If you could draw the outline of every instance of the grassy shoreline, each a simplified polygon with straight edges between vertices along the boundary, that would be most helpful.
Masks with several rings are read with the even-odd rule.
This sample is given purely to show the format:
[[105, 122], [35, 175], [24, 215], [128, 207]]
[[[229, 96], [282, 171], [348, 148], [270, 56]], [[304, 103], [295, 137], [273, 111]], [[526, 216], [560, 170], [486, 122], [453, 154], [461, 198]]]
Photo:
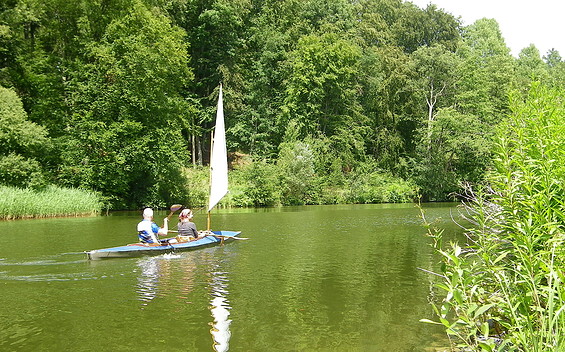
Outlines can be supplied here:
[[42, 190], [24, 189], [4, 186], [0, 186], [0, 220], [10, 220], [28, 218], [39, 218], [73, 216], [85, 216], [97, 214], [101, 211], [103, 204], [99, 196], [95, 192], [71, 188], [64, 188], [53, 186], [49, 186]]

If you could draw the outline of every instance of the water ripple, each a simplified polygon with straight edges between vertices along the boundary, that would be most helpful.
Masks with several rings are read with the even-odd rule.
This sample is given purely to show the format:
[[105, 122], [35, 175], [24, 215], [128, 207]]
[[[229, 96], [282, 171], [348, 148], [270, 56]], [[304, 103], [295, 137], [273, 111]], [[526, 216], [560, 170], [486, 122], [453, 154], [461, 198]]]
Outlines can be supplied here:
[[[69, 252], [50, 256], [46, 256], [37, 258], [26, 258], [26, 260], [18, 261], [10, 261], [5, 258], [0, 258], [0, 266], [35, 266], [58, 265], [64, 265], [82, 263], [86, 261], [86, 259], [83, 252]], [[62, 256], [66, 256], [69, 255], [80, 255], [83, 257], [78, 260], [63, 260]]]
[[0, 272], [0, 280], [11, 281], [41, 282], [64, 281], [69, 281], [90, 280], [97, 279], [96, 277], [89, 275], [85, 275], [85, 273], [56, 274], [54, 273], [39, 274], [27, 275], [11, 275], [6, 272]]

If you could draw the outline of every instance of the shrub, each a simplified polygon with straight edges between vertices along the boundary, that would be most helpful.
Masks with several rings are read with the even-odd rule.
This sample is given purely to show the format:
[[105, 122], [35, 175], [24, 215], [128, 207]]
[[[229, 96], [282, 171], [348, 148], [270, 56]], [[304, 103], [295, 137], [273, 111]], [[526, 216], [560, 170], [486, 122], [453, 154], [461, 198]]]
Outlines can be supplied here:
[[413, 201], [416, 197], [418, 189], [414, 184], [393, 176], [378, 169], [375, 164], [371, 162], [358, 165], [360, 166], [350, 174], [348, 178], [346, 202], [351, 203], [400, 203]]
[[282, 195], [283, 204], [290, 205], [313, 204], [314, 199], [317, 199], [318, 186], [315, 181], [315, 157], [314, 152], [310, 144], [304, 142], [299, 141], [295, 142], [289, 142], [281, 144], [281, 149], [277, 163], [277, 167], [279, 174], [279, 179]]
[[210, 181], [209, 182], [210, 175], [208, 167], [199, 166], [199, 167], [184, 168], [182, 171], [182, 181], [178, 181], [184, 184], [184, 189], [185, 193], [183, 199], [179, 199], [182, 203], [191, 207], [203, 206], [207, 206], [209, 193]]
[[[495, 169], [489, 176], [490, 185], [484, 193], [472, 194], [472, 202], [466, 210], [475, 226], [467, 232], [470, 243], [465, 249], [455, 243], [447, 250], [438, 245], [438, 250], [444, 258], [442, 275], [443, 281], [438, 286], [448, 294], [436, 309], [440, 324], [444, 325], [448, 334], [453, 337], [459, 346], [483, 351], [559, 351], [565, 349], [565, 249], [565, 189], [563, 181], [565, 177], [565, 124], [564, 91], [552, 91], [540, 86], [532, 86], [527, 102], [516, 98], [512, 100], [512, 115], [498, 128]], [[441, 244], [441, 237], [436, 237], [436, 244]]]
[[11, 153], [10, 155], [0, 157], [0, 184], [8, 186], [23, 188], [32, 188], [37, 189], [45, 186], [45, 179], [42, 173], [41, 165], [35, 159], [25, 158], [19, 155]]
[[265, 161], [257, 161], [242, 166], [231, 173], [232, 179], [234, 186], [230, 192], [233, 203], [238, 206], [272, 206], [280, 204], [280, 193], [277, 180], [276, 166]]

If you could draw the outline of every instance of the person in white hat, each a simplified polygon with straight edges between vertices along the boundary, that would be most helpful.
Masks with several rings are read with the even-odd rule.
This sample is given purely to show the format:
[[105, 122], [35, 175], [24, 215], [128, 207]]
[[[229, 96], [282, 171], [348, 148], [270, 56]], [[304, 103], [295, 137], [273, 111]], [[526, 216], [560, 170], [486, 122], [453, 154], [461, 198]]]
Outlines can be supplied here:
[[161, 229], [153, 220], [153, 216], [154, 214], [152, 208], [145, 208], [143, 212], [143, 220], [138, 223], [137, 227], [138, 235], [140, 242], [145, 243], [159, 243], [158, 235], [167, 235], [168, 231], [168, 218], [164, 217], [164, 225]]

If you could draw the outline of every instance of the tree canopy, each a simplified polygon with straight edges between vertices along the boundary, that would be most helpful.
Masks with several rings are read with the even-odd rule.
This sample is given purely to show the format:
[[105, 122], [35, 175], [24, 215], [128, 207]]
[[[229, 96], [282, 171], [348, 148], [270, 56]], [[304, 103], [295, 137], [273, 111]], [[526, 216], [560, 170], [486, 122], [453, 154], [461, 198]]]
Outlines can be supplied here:
[[426, 200], [444, 200], [459, 189], [461, 182], [480, 182], [489, 164], [492, 141], [489, 131], [508, 113], [508, 93], [516, 90], [526, 95], [531, 83], [539, 80], [553, 87], [565, 86], [565, 62], [555, 49], [542, 56], [534, 46], [524, 48], [517, 59], [511, 56], [495, 20], [482, 19], [464, 28], [459, 19], [431, 4], [424, 9], [400, 0], [124, 0], [111, 1], [13, 0], [0, 4], [0, 87], [0, 119], [15, 121], [0, 130], [0, 183], [30, 187], [8, 170], [37, 170], [34, 183], [88, 188], [102, 193], [116, 208], [161, 205], [184, 196], [183, 170], [191, 165], [206, 163], [219, 82], [224, 84], [228, 150], [271, 165], [285, 165], [289, 181], [291, 158], [309, 157], [312, 163], [302, 171], [316, 176], [331, 175], [336, 179], [365, 170], [379, 171], [416, 183]]

